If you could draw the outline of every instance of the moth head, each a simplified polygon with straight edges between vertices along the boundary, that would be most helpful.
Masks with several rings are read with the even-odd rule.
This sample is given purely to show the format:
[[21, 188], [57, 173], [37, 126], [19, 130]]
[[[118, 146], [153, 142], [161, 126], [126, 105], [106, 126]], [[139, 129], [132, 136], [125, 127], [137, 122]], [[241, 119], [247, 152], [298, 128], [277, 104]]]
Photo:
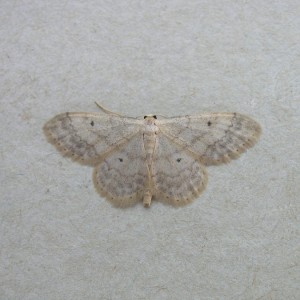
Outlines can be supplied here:
[[152, 114], [148, 115], [146, 115], [145, 114], [144, 119], [157, 119], [157, 116]]

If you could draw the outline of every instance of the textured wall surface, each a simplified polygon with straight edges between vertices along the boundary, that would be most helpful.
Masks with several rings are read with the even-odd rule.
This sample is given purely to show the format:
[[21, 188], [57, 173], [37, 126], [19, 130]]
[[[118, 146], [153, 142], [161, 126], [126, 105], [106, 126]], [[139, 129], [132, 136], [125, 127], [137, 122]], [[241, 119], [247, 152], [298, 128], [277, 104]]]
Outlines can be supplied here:
[[[299, 243], [300, 145], [300, 5], [298, 0], [275, 1], [263, 0], [245, 1], [177, 0], [169, 1], [147, 0], [110, 1], [98, 0], [72, 1], [50, 0], [8, 1], [2, 0], [0, 14], [0, 79], [0, 143], [1, 147], [0, 198], [0, 299], [259, 299], [299, 299], [300, 257]], [[254, 117], [263, 126], [263, 134], [259, 143], [239, 159], [227, 165], [209, 168], [209, 182], [206, 191], [191, 205], [177, 209], [155, 202], [148, 211], [140, 204], [125, 210], [115, 208], [95, 191], [92, 181], [92, 168], [79, 165], [61, 156], [46, 140], [42, 131], [43, 124], [56, 114], [67, 111], [98, 111], [93, 101], [98, 101], [108, 108], [133, 117], [153, 113], [173, 116], [212, 111], [237, 111]]]

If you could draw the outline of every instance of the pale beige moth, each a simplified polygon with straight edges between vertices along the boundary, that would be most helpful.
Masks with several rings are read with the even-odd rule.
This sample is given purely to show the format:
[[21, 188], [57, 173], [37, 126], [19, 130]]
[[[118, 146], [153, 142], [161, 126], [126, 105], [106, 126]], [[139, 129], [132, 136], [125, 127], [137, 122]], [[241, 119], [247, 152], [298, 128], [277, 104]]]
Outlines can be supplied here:
[[111, 201], [114, 205], [124, 207], [143, 201], [144, 206], [149, 207], [153, 199], [177, 206], [181, 206], [189, 203], [200, 195], [206, 187], [208, 177], [207, 175], [206, 166], [223, 164], [238, 157], [257, 142], [261, 133], [261, 126], [250, 117], [237, 113], [205, 113], [196, 115], [173, 117], [168, 118], [154, 115], [147, 115], [141, 118], [126, 117], [110, 111], [100, 106], [104, 113], [93, 113], [71, 112], [59, 114], [45, 124], [44, 131], [49, 141], [63, 154], [83, 164], [93, 166], [94, 170], [93, 178], [96, 189], [101, 195]]

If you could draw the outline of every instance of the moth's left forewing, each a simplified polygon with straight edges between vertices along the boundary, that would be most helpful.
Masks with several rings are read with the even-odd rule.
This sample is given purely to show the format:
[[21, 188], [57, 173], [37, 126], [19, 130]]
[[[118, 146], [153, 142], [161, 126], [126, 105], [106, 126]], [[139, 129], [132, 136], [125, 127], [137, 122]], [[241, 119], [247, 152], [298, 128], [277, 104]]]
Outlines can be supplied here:
[[76, 113], [64, 113], [56, 116], [47, 122], [43, 128], [49, 142], [53, 144], [63, 155], [70, 157], [74, 160], [84, 164], [95, 164], [108, 155], [116, 151], [141, 129], [143, 121], [114, 115], [105, 115], [98, 113]]

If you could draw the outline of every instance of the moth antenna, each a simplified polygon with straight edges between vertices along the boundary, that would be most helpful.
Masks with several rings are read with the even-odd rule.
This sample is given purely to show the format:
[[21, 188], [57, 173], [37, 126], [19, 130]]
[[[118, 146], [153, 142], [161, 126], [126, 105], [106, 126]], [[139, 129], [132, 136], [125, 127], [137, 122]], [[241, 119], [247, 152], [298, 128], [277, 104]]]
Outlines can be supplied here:
[[96, 102], [95, 103], [103, 112], [107, 114], [111, 114], [119, 116], [122, 116], [120, 117], [124, 116], [120, 114], [109, 110], [107, 109], [102, 105]]

